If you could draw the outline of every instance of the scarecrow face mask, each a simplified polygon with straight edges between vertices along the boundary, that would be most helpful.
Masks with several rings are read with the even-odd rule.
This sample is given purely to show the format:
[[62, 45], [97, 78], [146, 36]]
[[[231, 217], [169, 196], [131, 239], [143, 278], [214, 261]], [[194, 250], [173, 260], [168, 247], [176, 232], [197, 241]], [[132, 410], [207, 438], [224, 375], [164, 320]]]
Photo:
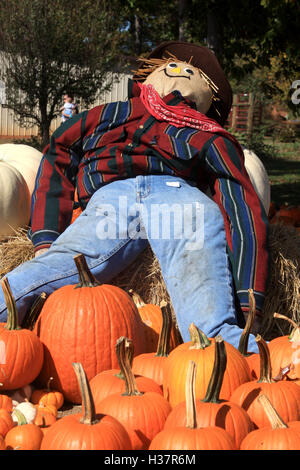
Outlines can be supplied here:
[[204, 114], [208, 111], [211, 105], [213, 96], [212, 90], [205, 79], [201, 75], [199, 70], [188, 63], [174, 60], [165, 63], [157, 68], [148, 76], [144, 82], [145, 85], [150, 84], [156, 89], [161, 98], [176, 90], [177, 90], [185, 97], [195, 102], [198, 111]]

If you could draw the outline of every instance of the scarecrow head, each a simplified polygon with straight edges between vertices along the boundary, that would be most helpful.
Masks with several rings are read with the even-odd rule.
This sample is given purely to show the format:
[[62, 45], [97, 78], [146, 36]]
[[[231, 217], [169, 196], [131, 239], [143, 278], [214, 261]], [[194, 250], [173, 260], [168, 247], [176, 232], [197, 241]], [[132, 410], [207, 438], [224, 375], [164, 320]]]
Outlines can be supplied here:
[[142, 63], [140, 68], [135, 72], [133, 79], [143, 81], [144, 84], [151, 84], [162, 98], [173, 91], [177, 90], [185, 97], [193, 101], [196, 105], [198, 111], [217, 121], [219, 124], [224, 125], [229, 113], [232, 102], [232, 91], [229, 83], [215, 55], [208, 48], [194, 44], [177, 41], [169, 41], [161, 44], [157, 47], [145, 58], [139, 59]]

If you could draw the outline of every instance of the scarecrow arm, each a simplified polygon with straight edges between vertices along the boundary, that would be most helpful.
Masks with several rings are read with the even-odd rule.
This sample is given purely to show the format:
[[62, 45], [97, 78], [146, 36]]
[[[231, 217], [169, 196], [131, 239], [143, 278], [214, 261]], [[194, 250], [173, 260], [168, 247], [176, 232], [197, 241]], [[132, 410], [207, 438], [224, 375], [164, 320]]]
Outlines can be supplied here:
[[219, 206], [222, 212], [225, 224], [229, 258], [230, 258], [237, 296], [241, 307], [245, 313], [249, 310], [248, 288], [253, 289], [259, 316], [263, 306], [269, 273], [269, 255], [267, 246], [268, 220], [262, 205], [254, 189], [244, 166], [244, 156], [239, 147], [226, 138], [219, 136], [211, 144], [206, 155], [206, 166], [212, 177], [212, 185], [213, 199]]

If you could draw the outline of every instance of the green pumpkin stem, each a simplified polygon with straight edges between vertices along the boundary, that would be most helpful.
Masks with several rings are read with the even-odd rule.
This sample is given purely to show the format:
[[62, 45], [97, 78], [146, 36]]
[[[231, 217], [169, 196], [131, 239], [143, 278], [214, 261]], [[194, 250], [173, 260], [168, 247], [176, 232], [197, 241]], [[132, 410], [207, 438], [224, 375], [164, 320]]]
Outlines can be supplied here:
[[124, 378], [125, 382], [125, 392], [121, 395], [134, 396], [138, 396], [144, 394], [138, 390], [133, 372], [131, 366], [131, 359], [133, 356], [133, 341], [123, 336], [117, 340], [116, 349], [117, 356], [120, 367], [120, 372]]
[[75, 289], [85, 287], [95, 287], [100, 285], [100, 284], [95, 277], [91, 272], [88, 266], [85, 258], [83, 254], [79, 254], [74, 257], [74, 260], [78, 271], [79, 277], [79, 283], [74, 287]]
[[88, 381], [85, 372], [81, 363], [72, 363], [73, 368], [76, 375], [80, 390], [82, 399], [82, 409], [83, 415], [81, 419], [80, 418], [80, 423], [90, 425], [95, 424], [99, 421], [96, 417], [95, 407], [94, 402]]
[[172, 323], [172, 315], [167, 303], [167, 302], [163, 301], [159, 304], [162, 312], [162, 324], [157, 347], [156, 356], [161, 357], [167, 357], [169, 353], [170, 343], [170, 339]]
[[197, 428], [196, 410], [195, 395], [195, 385], [196, 371], [197, 367], [195, 362], [191, 360], [188, 365], [185, 387], [186, 409], [186, 427], [193, 429]]
[[19, 327], [18, 320], [18, 313], [15, 300], [12, 293], [9, 283], [7, 278], [6, 277], [1, 281], [1, 285], [3, 292], [7, 309], [7, 322], [4, 328], [8, 330], [15, 330], [22, 329]]
[[47, 298], [47, 294], [43, 291], [37, 298], [28, 312], [25, 316], [22, 323], [22, 328], [33, 330], [34, 326], [39, 315], [40, 314], [43, 307]]
[[210, 346], [211, 342], [205, 334], [206, 333], [202, 332], [199, 328], [198, 329], [194, 323], [191, 323], [189, 329], [191, 340], [192, 346], [191, 344], [190, 349], [204, 349], [209, 346]]
[[224, 374], [226, 369], [227, 361], [227, 355], [224, 342], [223, 337], [219, 335], [215, 337], [215, 355], [213, 369], [204, 399], [201, 401], [212, 403], [220, 403], [221, 401], [219, 397], [223, 381]]
[[14, 415], [17, 419], [17, 425], [23, 425], [27, 424], [27, 421], [25, 416], [20, 410], [16, 409], [13, 412]]
[[273, 383], [274, 381], [272, 378], [272, 370], [271, 365], [270, 354], [268, 346], [264, 339], [258, 334], [255, 338], [256, 341], [259, 349], [260, 361], [260, 377], [257, 383]]
[[249, 289], [248, 291], [249, 295], [249, 313], [247, 319], [246, 324], [240, 338], [238, 350], [243, 356], [247, 356], [248, 354], [248, 347], [249, 337], [256, 313], [256, 305], [255, 298], [253, 293], [253, 289]]
[[269, 399], [266, 395], [262, 394], [263, 395], [259, 395], [257, 399], [259, 402], [263, 407], [265, 414], [266, 414], [269, 421], [272, 429], [284, 428], [288, 428], [288, 426], [283, 420], [280, 416], [277, 411], [273, 406]]
[[291, 333], [290, 333], [288, 337], [291, 342], [299, 342], [300, 340], [300, 326], [292, 319], [284, 315], [278, 313], [274, 313], [273, 317], [278, 319], [282, 319], [287, 321], [292, 325], [293, 329]]
[[[130, 366], [131, 367], [132, 367], [133, 359], [133, 352], [134, 354], [133, 348], [129, 342], [125, 342], [125, 352], [124, 350], [125, 355], [127, 355]], [[125, 380], [125, 377], [121, 369], [122, 367], [119, 357], [120, 352], [118, 342], [117, 340], [116, 347], [116, 354], [118, 361], [120, 369], [119, 373], [115, 374], [116, 377], [120, 379]]]

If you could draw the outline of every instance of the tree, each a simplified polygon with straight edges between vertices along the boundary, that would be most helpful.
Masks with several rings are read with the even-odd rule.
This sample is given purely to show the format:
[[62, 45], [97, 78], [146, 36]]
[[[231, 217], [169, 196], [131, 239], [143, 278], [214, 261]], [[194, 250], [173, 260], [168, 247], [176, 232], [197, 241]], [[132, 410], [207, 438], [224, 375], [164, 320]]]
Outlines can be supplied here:
[[0, 0], [0, 52], [8, 67], [0, 72], [0, 78], [5, 82], [6, 88], [7, 106], [17, 114], [21, 125], [38, 125], [44, 146], [49, 142], [49, 135], [51, 120], [56, 117], [62, 104], [62, 96], [66, 93], [74, 94], [86, 106], [92, 103], [97, 95], [109, 87], [108, 72], [112, 72], [120, 57], [120, 20], [115, 0], [98, 0], [91, 2], [87, 0], [50, 0]]

